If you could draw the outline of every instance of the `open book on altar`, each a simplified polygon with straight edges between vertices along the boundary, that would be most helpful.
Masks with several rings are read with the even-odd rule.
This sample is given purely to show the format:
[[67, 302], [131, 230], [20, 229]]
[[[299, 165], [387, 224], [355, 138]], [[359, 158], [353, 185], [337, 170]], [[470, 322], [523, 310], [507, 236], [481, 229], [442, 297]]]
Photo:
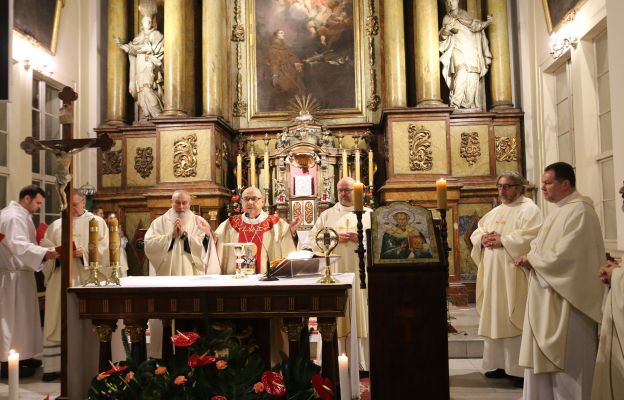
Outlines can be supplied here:
[[[324, 256], [314, 255], [310, 258], [296, 259], [283, 259], [276, 265], [272, 267], [272, 275], [279, 277], [292, 277], [302, 275], [321, 274], [326, 266], [326, 260]], [[339, 256], [330, 256], [330, 267], [341, 257]]]

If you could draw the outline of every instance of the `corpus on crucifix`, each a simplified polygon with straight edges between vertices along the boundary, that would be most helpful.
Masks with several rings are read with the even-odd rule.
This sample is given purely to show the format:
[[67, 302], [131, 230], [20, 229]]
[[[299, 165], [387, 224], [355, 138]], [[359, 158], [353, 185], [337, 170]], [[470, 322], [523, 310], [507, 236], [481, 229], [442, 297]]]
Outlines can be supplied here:
[[[78, 97], [77, 93], [69, 87], [64, 87], [59, 96], [63, 103], [61, 110], [60, 119], [62, 127], [62, 139], [40, 141], [32, 137], [27, 137], [21, 144], [21, 148], [27, 153], [32, 155], [35, 150], [43, 150], [52, 151], [56, 158], [57, 167], [56, 176], [57, 189], [61, 200], [62, 236], [61, 265], [63, 265], [61, 279], [61, 293], [66, 293], [72, 274], [71, 267], [73, 251], [71, 241], [73, 234], [72, 214], [67, 207], [67, 199], [72, 199], [72, 188], [70, 184], [72, 172], [72, 156], [82, 150], [88, 148], [100, 148], [105, 152], [113, 146], [113, 141], [106, 133], [95, 138], [77, 139], [72, 138], [73, 118], [73, 103]], [[68, 338], [67, 323], [62, 323], [61, 341], [62, 345], [61, 358], [61, 399], [66, 399], [68, 393], [67, 354]], [[61, 295], [61, 321], [67, 321], [67, 307], [66, 296]]]

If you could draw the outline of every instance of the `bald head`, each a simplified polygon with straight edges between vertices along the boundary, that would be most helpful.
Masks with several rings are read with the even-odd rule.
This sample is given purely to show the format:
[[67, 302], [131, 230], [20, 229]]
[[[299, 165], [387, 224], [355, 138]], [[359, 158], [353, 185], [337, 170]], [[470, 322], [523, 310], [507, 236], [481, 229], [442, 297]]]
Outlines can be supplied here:
[[344, 177], [337, 183], [337, 192], [339, 201], [342, 206], [349, 207], [353, 206], [353, 185], [356, 181], [350, 177]]
[[172, 198], [172, 207], [177, 214], [183, 214], [187, 212], [190, 208], [190, 195], [187, 191], [183, 190], [178, 190], [173, 193]]
[[242, 199], [243, 211], [251, 218], [257, 218], [260, 214], [264, 205], [264, 199], [261, 191], [257, 187], [251, 186], [243, 191], [242, 195]]

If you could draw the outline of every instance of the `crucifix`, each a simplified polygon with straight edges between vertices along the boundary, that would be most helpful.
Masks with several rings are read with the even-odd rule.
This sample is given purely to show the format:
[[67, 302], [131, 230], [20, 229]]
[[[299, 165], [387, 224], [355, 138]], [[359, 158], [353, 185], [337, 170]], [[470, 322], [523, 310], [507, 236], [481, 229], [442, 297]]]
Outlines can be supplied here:
[[66, 293], [69, 286], [72, 273], [73, 248], [72, 243], [73, 232], [72, 214], [68, 206], [68, 198], [71, 202], [73, 192], [72, 185], [70, 185], [72, 174], [72, 161], [73, 155], [87, 148], [99, 148], [107, 152], [113, 145], [113, 139], [105, 133], [96, 138], [74, 139], [72, 131], [73, 125], [73, 103], [79, 96], [69, 87], [64, 87], [58, 96], [62, 101], [59, 119], [62, 126], [62, 140], [44, 140], [40, 141], [32, 137], [27, 137], [21, 144], [21, 148], [27, 153], [31, 155], [37, 150], [44, 150], [51, 151], [56, 157], [56, 184], [61, 203], [62, 233], [61, 266], [61, 315], [61, 393], [58, 399], [68, 399], [68, 370], [67, 366], [68, 356], [68, 334]]

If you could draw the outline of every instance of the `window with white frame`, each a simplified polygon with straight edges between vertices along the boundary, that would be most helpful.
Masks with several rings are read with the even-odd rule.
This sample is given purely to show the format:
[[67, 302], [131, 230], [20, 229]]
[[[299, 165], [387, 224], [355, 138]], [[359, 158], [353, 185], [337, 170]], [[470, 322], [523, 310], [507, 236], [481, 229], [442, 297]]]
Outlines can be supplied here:
[[601, 187], [601, 214], [603, 222], [603, 234], [605, 240], [617, 240], [616, 215], [616, 207], [614, 187], [613, 150], [611, 117], [610, 86], [608, 56], [608, 38], [606, 30], [594, 38], [595, 73], [597, 96], [598, 135], [600, 152], [596, 157], [600, 173]]
[[0, 102], [0, 209], [7, 205], [7, 186], [9, 173], [8, 166], [8, 129], [7, 102]]
[[568, 60], [555, 71], [556, 89], [557, 134], [558, 157], [560, 161], [566, 162], [575, 167], [574, 149], [573, 99], [572, 96], [571, 71], [571, 61]]
[[[60, 90], [59, 86], [54, 85], [37, 75], [33, 77], [32, 100], [32, 136], [37, 139], [44, 140], [60, 139], [60, 127], [59, 116], [60, 100], [58, 96]], [[32, 157], [32, 183], [41, 187], [46, 192], [46, 200], [43, 208], [36, 214], [32, 216], [36, 226], [41, 222], [48, 224], [60, 217], [59, 207], [60, 201], [56, 191], [55, 164], [55, 156], [48, 151], [35, 151]]]

